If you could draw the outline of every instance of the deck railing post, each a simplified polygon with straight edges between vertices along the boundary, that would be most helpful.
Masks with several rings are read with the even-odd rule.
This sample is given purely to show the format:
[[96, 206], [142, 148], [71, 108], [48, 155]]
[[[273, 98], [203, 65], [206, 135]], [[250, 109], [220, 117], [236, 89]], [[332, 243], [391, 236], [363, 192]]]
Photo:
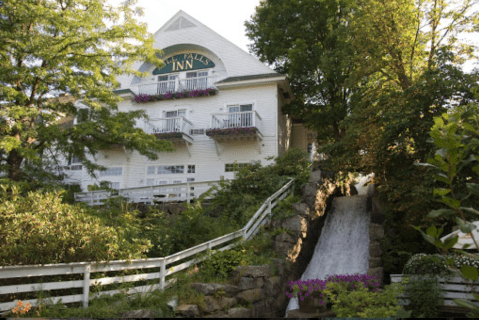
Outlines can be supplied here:
[[161, 262], [160, 277], [160, 290], [164, 290], [165, 288], [166, 269], [166, 258], [163, 258]]
[[90, 275], [90, 271], [91, 265], [89, 264], [85, 266], [84, 277], [82, 303], [83, 301], [83, 308], [87, 308], [88, 307], [89, 297], [89, 293]]
[[187, 182], [187, 186], [186, 190], [187, 192], [186, 197], [188, 205], [190, 202], [190, 186], [189, 182]]

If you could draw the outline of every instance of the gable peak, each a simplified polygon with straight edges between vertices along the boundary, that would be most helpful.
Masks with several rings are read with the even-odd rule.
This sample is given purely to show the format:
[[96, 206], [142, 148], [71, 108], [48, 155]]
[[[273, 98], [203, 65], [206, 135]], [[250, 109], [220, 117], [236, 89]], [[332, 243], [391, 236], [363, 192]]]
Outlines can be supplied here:
[[166, 32], [173, 31], [187, 28], [196, 27], [197, 25], [189, 19], [188, 19], [187, 15], [184, 14], [184, 12], [180, 11], [178, 17], [163, 31]]

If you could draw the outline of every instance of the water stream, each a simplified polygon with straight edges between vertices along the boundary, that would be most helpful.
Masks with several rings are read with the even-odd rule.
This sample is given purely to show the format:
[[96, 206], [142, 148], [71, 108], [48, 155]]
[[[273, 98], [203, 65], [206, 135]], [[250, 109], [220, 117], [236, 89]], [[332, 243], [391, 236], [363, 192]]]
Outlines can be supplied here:
[[[351, 274], [358, 273], [363, 274], [367, 273], [369, 262], [369, 226], [370, 218], [368, 213], [366, 213], [366, 205], [367, 195], [360, 195], [365, 193], [367, 188], [358, 188], [359, 195], [348, 197], [338, 197], [333, 200], [333, 210], [328, 214], [312, 258], [301, 278], [302, 280], [311, 279], [325, 279], [328, 275], [339, 274]], [[287, 310], [294, 310], [299, 308], [297, 299], [293, 298], [288, 305]]]

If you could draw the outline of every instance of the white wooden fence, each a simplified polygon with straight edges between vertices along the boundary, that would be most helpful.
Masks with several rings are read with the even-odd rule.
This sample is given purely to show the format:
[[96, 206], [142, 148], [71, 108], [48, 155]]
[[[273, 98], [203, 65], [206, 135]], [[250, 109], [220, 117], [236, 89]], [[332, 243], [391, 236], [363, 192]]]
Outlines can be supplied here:
[[170, 184], [142, 187], [119, 189], [112, 192], [103, 190], [75, 193], [75, 201], [85, 202], [91, 206], [104, 204], [104, 201], [113, 196], [121, 196], [126, 198], [130, 202], [151, 204], [159, 202], [182, 201], [188, 201], [199, 196], [210, 189], [212, 185], [219, 182], [219, 180], [215, 180], [213, 181], [191, 182], [176, 184]]
[[[476, 282], [471, 285], [466, 284], [461, 277], [453, 277], [449, 279], [443, 278], [438, 278], [440, 284], [442, 284], [444, 289], [444, 306], [457, 306], [453, 300], [456, 299], [461, 299], [468, 300], [475, 303], [477, 301], [471, 292], [479, 292], [479, 282]], [[407, 275], [399, 274], [391, 274], [391, 283], [398, 283], [402, 282]], [[399, 300], [401, 305], [407, 305], [411, 302], [407, 297], [403, 295], [403, 299]], [[422, 276], [418, 275], [416, 276], [420, 278]]]
[[[126, 294], [142, 293], [157, 289], [163, 290], [174, 282], [175, 278], [166, 279], [166, 278], [203, 260], [198, 256], [208, 250], [217, 250], [221, 251], [229, 249], [238, 244], [239, 239], [247, 240], [254, 236], [269, 219], [273, 209], [281, 200], [292, 192], [293, 178], [279, 190], [267, 199], [257, 211], [244, 228], [232, 233], [228, 234], [166, 257], [133, 260], [129, 261], [121, 260], [106, 262], [85, 262], [62, 264], [15, 266], [0, 267], [0, 279], [27, 278], [46, 276], [82, 274], [83, 280], [42, 283], [33, 283], [3, 286], [0, 287], [0, 295], [78, 288], [82, 288], [82, 294], [78, 294], [63, 296], [51, 296], [52, 301], [56, 302], [60, 300], [64, 303], [82, 302], [83, 307], [87, 307], [89, 299], [105, 294], [113, 295], [123, 290], [116, 290], [103, 291], [90, 295], [90, 285], [107, 285], [117, 283], [134, 282], [157, 279], [158, 283], [151, 285], [136, 286], [128, 290]], [[135, 269], [150, 269], [159, 267], [161, 271], [124, 276], [113, 276], [96, 279], [90, 279], [91, 273], [102, 272], [121, 271]], [[0, 303], [0, 312], [13, 309], [16, 305], [16, 301]], [[37, 303], [37, 298], [28, 300], [23, 300], [24, 304], [28, 302], [34, 307]], [[191, 257], [191, 259], [185, 262], [180, 261]]]

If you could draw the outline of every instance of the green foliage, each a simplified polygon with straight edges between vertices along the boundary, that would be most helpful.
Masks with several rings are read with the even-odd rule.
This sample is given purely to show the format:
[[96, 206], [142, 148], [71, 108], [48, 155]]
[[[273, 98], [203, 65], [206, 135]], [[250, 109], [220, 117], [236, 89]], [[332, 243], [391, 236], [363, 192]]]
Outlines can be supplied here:
[[323, 292], [327, 295], [328, 300], [332, 302], [331, 310], [335, 313], [336, 317], [347, 318], [382, 318], [393, 317], [398, 313], [401, 308], [398, 304], [397, 298], [402, 292], [402, 287], [397, 284], [386, 286], [384, 292], [373, 292], [368, 290], [363, 283], [358, 282], [354, 291], [350, 291], [344, 286], [336, 282], [329, 282]]
[[[172, 150], [172, 144], [134, 128], [137, 119], [147, 117], [144, 111], [121, 112], [117, 110], [116, 103], [122, 99], [112, 91], [120, 85], [116, 76], [125, 75], [146, 76], [132, 66], [137, 60], [161, 66], [162, 62], [157, 56], [161, 52], [153, 47], [154, 39], [147, 31], [146, 25], [137, 23], [136, 18], [142, 11], [134, 6], [136, 1], [128, 1], [116, 8], [106, 4], [105, 0], [39, 1], [10, 0], [1, 2], [0, 11], [0, 36], [3, 40], [0, 44], [1, 67], [0, 81], [0, 170], [10, 179], [16, 181], [22, 180], [37, 183], [47, 180], [54, 181], [62, 176], [57, 160], [79, 157], [89, 173], [101, 168], [91, 160], [99, 150], [120, 144], [130, 151], [134, 150], [151, 159], [157, 159], [159, 151]], [[74, 127], [72, 121], [77, 116], [79, 121]]]
[[292, 205], [294, 203], [299, 203], [301, 200], [300, 196], [292, 194], [278, 202], [277, 206], [273, 209], [272, 216], [272, 220], [281, 220], [294, 215], [295, 214]]
[[229, 250], [219, 251], [213, 251], [209, 253], [207, 258], [203, 262], [201, 271], [208, 276], [213, 277], [225, 279], [240, 265], [248, 265], [250, 262], [250, 257], [247, 253], [247, 251], [243, 246], [239, 246]]
[[442, 287], [439, 283], [436, 275], [430, 274], [422, 274], [419, 276], [412, 276], [408, 277], [403, 281], [404, 293], [410, 301], [410, 303], [406, 309], [412, 311], [412, 316], [415, 317], [424, 316], [428, 318], [436, 318], [439, 314], [439, 307], [443, 305], [444, 301], [444, 292]]
[[323, 142], [338, 141], [344, 133], [344, 128], [340, 128], [340, 121], [344, 119], [351, 110], [352, 96], [354, 89], [346, 83], [355, 67], [352, 62], [353, 52], [348, 25], [354, 2], [345, 0], [268, 0], [261, 3], [250, 21], [246, 22], [247, 35], [253, 42], [249, 49], [263, 61], [275, 66], [276, 71], [288, 75], [295, 98], [291, 103], [285, 106], [285, 111], [303, 120], [305, 125], [315, 130], [318, 134], [318, 139]]
[[108, 226], [99, 219], [90, 215], [87, 210], [78, 205], [74, 206], [62, 203], [61, 194], [55, 193], [29, 192], [27, 197], [20, 196], [14, 187], [10, 193], [6, 193], [6, 187], [1, 186], [0, 195], [1, 200], [0, 205], [0, 238], [3, 250], [0, 251], [0, 264], [6, 265], [62, 263], [86, 261], [97, 261], [117, 259], [128, 259], [141, 258], [150, 246], [149, 241], [132, 238], [131, 230], [118, 226], [127, 224], [135, 218], [127, 216], [120, 218], [127, 220], [113, 227]]
[[295, 190], [299, 190], [302, 183], [305, 183], [309, 177], [309, 164], [306, 153], [296, 149], [290, 149], [283, 155], [275, 159], [275, 164], [263, 167], [258, 162], [244, 166], [237, 174], [235, 180], [225, 180], [220, 182], [218, 186], [213, 186], [212, 191], [215, 195], [211, 202], [212, 206], [207, 209], [206, 213], [214, 216], [217, 212], [221, 212], [221, 217], [229, 220], [230, 224], [235, 224], [240, 228], [244, 226], [254, 214], [262, 203], [269, 197], [277, 191], [289, 180], [286, 179], [290, 177], [295, 179]]
[[147, 292], [127, 297], [127, 294], [115, 294], [114, 296], [104, 295], [90, 300], [88, 308], [74, 307], [69, 307], [61, 302], [54, 303], [47, 297], [42, 299], [37, 307], [32, 308], [31, 311], [24, 316], [30, 318], [36, 317], [49, 318], [104, 318], [119, 317], [122, 313], [133, 310], [153, 310], [157, 318], [169, 317], [173, 317], [174, 315], [166, 304], [170, 295], [169, 292], [157, 290], [148, 290]]
[[[199, 202], [198, 202], [193, 206], [188, 205], [188, 209], [181, 213], [176, 220], [169, 223], [164, 231], [167, 238], [167, 242], [171, 244], [170, 254], [187, 249], [199, 244], [218, 237], [239, 230], [238, 226], [233, 222], [228, 220], [226, 216], [215, 217], [205, 214]], [[158, 241], [158, 245], [162, 245], [162, 242]]]
[[[479, 167], [476, 162], [479, 158], [479, 127], [478, 104], [474, 103], [463, 107], [454, 109], [450, 114], [443, 114], [442, 118], [438, 117], [434, 118], [435, 123], [430, 132], [431, 140], [438, 149], [433, 158], [429, 158], [427, 164], [419, 165], [432, 167], [435, 172], [435, 178], [439, 187], [434, 189], [434, 194], [446, 208], [430, 211], [429, 216], [436, 219], [445, 218], [454, 221], [463, 233], [471, 233], [473, 241], [477, 245], [477, 241], [471, 231], [477, 227], [469, 221], [477, 220], [477, 210], [479, 199], [476, 188], [479, 174]], [[463, 251], [459, 251], [471, 261], [459, 260], [466, 263], [460, 265], [453, 259], [446, 256], [449, 250], [455, 246], [458, 240], [457, 236], [449, 237], [443, 242], [439, 239], [443, 228], [437, 230], [434, 226], [430, 226], [425, 233], [419, 227], [415, 227], [427, 241], [435, 245], [443, 255], [450, 269], [455, 270], [458, 275], [462, 276], [465, 281], [474, 281], [478, 279], [478, 265], [474, 256]], [[479, 308], [470, 302], [460, 299], [455, 299], [456, 304], [472, 309], [468, 316], [478, 316]], [[478, 301], [479, 296], [474, 295]]]

